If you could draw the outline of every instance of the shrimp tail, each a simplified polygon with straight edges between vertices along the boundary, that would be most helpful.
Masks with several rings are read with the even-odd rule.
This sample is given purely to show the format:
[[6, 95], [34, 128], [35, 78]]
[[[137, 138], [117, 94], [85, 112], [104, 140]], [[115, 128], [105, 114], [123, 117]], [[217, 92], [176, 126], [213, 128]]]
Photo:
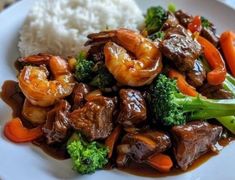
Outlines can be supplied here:
[[87, 36], [89, 39], [85, 44], [85, 46], [92, 45], [98, 45], [107, 43], [109, 41], [116, 36], [116, 30], [109, 30], [107, 31], [103, 31], [98, 33], [94, 33], [90, 34]]
[[20, 62], [31, 63], [37, 65], [47, 64], [51, 58], [52, 57], [51, 55], [39, 53], [39, 54], [36, 55], [32, 55], [27, 57], [19, 58], [18, 61]]

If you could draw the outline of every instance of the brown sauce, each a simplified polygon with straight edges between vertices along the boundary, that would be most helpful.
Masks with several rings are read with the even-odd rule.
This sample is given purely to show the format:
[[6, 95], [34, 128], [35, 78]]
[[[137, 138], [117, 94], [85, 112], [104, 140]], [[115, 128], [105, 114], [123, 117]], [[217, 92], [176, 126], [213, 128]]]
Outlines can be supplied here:
[[[5, 81], [2, 87], [1, 97], [4, 102], [9, 105], [12, 109], [12, 113], [13, 117], [20, 117], [26, 127], [32, 127], [32, 125], [22, 117], [21, 113], [23, 105], [24, 100], [25, 98], [20, 89], [17, 82], [13, 81]], [[122, 168], [117, 168], [120, 170], [130, 174], [147, 177], [154, 177], [173, 176], [183, 173], [185, 172], [176, 168], [172, 169], [171, 172], [167, 173], [160, 173], [151, 167], [147, 165], [144, 164], [130, 163], [128, 167]], [[44, 152], [53, 157], [57, 159], [65, 159], [69, 157], [66, 151], [66, 144], [58, 145], [49, 145], [47, 144], [45, 139], [43, 138], [39, 138], [33, 142], [33, 144], [41, 148]], [[212, 157], [216, 155], [216, 153], [210, 152], [197, 159], [194, 162], [189, 168], [187, 171], [189, 171], [193, 170], [199, 166], [204, 163]], [[235, 140], [235, 138], [230, 136], [226, 138], [222, 138], [218, 143], [220, 149], [227, 145], [232, 141]]]
[[[10, 81], [5, 81], [2, 87], [1, 98], [4, 102], [10, 106], [12, 110], [12, 116], [15, 117], [19, 117], [22, 121], [25, 127], [32, 128], [33, 126], [29, 121], [25, 120], [25, 119], [22, 115], [22, 109], [25, 97], [24, 96], [22, 92], [21, 92], [17, 82], [9, 80]], [[44, 152], [53, 157], [57, 159], [64, 159], [68, 158], [68, 156], [65, 145], [64, 144], [51, 146], [47, 144], [44, 138], [41, 138], [34, 141], [33, 144], [41, 148]]]
[[4, 102], [10, 106], [12, 110], [12, 116], [15, 117], [21, 117], [22, 106], [23, 106], [24, 101], [25, 97], [24, 96], [21, 92], [20, 90], [17, 82], [9, 80], [10, 81], [5, 81], [2, 87], [1, 98]]
[[46, 143], [46, 139], [44, 138], [40, 138], [38, 139], [34, 141], [33, 140], [33, 144], [37, 146], [42, 149], [45, 153], [56, 159], [61, 160], [68, 159], [69, 157], [69, 156], [66, 149], [66, 144], [54, 145], [49, 145]]
[[202, 164], [206, 162], [212, 157], [216, 155], [216, 153], [210, 152], [207, 153], [199, 158], [200, 159], [195, 160], [193, 164], [189, 167], [187, 171], [185, 171], [175, 168], [173, 168], [170, 172], [166, 173], [161, 173], [156, 170], [150, 166], [149, 166], [145, 164], [141, 164], [131, 163], [126, 167], [122, 168], [117, 168], [120, 170], [126, 172], [126, 173], [135, 175], [145, 177], [160, 177], [173, 176], [181, 174], [185, 172], [188, 172], [193, 170], [200, 166]]

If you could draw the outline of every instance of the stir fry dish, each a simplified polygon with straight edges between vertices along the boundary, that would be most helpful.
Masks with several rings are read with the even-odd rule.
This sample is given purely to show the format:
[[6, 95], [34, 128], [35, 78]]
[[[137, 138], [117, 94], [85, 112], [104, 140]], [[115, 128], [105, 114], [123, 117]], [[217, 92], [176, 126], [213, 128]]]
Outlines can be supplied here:
[[13, 110], [13, 119], [5, 123], [4, 134], [9, 140], [18, 143], [31, 142], [40, 147], [49, 154], [60, 159], [71, 158], [72, 166], [74, 170], [81, 174], [88, 174], [104, 168], [115, 168], [124, 169], [133, 164], [146, 167], [161, 173], [167, 173], [175, 169], [186, 171], [198, 159], [204, 155], [212, 152], [218, 154], [221, 149], [221, 141], [228, 143], [234, 139], [235, 127], [235, 33], [228, 31], [218, 36], [215, 25], [206, 18], [199, 15], [193, 16], [181, 10], [176, 10], [175, 6], [171, 4], [167, 10], [160, 6], [150, 7], [145, 14], [145, 27], [139, 31], [125, 28], [111, 29], [99, 32], [95, 32], [88, 35], [88, 40], [84, 45], [89, 51], [78, 52], [77, 57], [65, 57], [54, 54], [43, 53], [18, 58], [15, 63], [19, 73], [17, 77], [18, 81], [7, 81], [3, 84], [1, 97]]

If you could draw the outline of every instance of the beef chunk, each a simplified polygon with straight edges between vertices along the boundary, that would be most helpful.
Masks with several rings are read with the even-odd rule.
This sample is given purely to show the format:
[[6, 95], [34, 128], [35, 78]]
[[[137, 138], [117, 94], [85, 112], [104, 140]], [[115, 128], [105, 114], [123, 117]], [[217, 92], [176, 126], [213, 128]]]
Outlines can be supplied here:
[[71, 106], [69, 104], [66, 100], [60, 100], [51, 111], [48, 112], [46, 122], [43, 127], [42, 129], [47, 139], [47, 143], [50, 144], [57, 142], [62, 142], [67, 138], [69, 134], [70, 128], [71, 127], [68, 118], [68, 114]]
[[222, 127], [220, 126], [210, 124], [206, 122], [200, 121], [195, 121], [189, 123], [185, 125], [178, 126], [174, 126], [171, 131], [175, 140], [175, 144], [176, 143], [173, 147], [174, 151], [174, 153], [177, 163], [181, 169], [186, 170], [197, 158], [211, 150], [215, 149], [214, 145], [219, 139], [221, 135], [222, 131]]
[[204, 68], [202, 63], [200, 62], [202, 61], [196, 60], [195, 60], [194, 64], [194, 68], [191, 70], [190, 70], [186, 73], [187, 81], [189, 84], [195, 87], [197, 87], [202, 86], [204, 81], [206, 78], [206, 73], [205, 68]]
[[[168, 149], [171, 145], [171, 142], [169, 136], [163, 132], [151, 130], [150, 130], [140, 133], [129, 133], [124, 136], [122, 140], [122, 144], [118, 146], [119, 152], [119, 154], [125, 154], [131, 158], [133, 160], [139, 163], [144, 162], [150, 155], [158, 153], [163, 152]], [[125, 149], [121, 151], [120, 150], [120, 149]]]
[[219, 45], [219, 39], [217, 35], [209, 28], [202, 28], [201, 35], [201, 36], [205, 38], [209, 41], [216, 47]]
[[87, 58], [93, 60], [94, 62], [103, 61], [104, 61], [105, 57], [104, 56], [104, 52], [103, 48], [104, 50], [104, 44], [106, 43], [100, 43], [102, 44], [92, 45], [88, 51], [87, 56]]
[[233, 98], [233, 94], [230, 92], [224, 89], [222, 85], [218, 85], [214, 86], [207, 83], [200, 87], [198, 91], [204, 96], [211, 99], [229, 99]]
[[164, 31], [172, 27], [174, 27], [178, 25], [179, 23], [177, 19], [173, 13], [169, 12], [168, 11], [167, 19], [163, 25], [162, 30], [163, 31]]
[[85, 103], [85, 95], [87, 95], [90, 91], [90, 90], [89, 86], [83, 83], [78, 83], [75, 87], [72, 94], [73, 101], [74, 105], [73, 103], [73, 109], [76, 109], [83, 106]]
[[131, 89], [122, 89], [119, 91], [120, 99], [120, 112], [118, 118], [118, 122], [123, 125], [126, 126], [134, 126], [142, 123], [146, 121], [147, 116], [146, 105], [145, 101], [142, 95], [139, 91]]
[[108, 98], [100, 95], [99, 96], [89, 97], [89, 99], [83, 107], [75, 110], [71, 113], [69, 114], [69, 118], [73, 128], [79, 131], [83, 134], [90, 140], [103, 139], [108, 137], [112, 130], [113, 126], [112, 120], [112, 116], [115, 106], [114, 100], [112, 98]]
[[176, 16], [180, 24], [186, 28], [187, 28], [189, 23], [193, 20], [193, 17], [185, 12], [181, 11], [183, 10], [179, 10], [175, 12], [175, 16]]
[[[217, 37], [215, 31], [216, 33], [216, 29], [214, 25], [214, 24], [208, 21], [208, 27], [203, 27], [200, 35], [202, 36], [208, 40], [217, 47], [219, 43], [219, 38]], [[179, 10], [175, 12], [175, 16], [176, 16], [180, 24], [186, 28], [187, 28], [189, 23], [192, 22], [193, 18], [194, 17], [186, 13], [181, 10]]]
[[168, 29], [166, 33], [165, 38], [160, 44], [161, 51], [163, 55], [170, 59], [176, 66], [180, 71], [185, 71], [192, 70], [194, 67], [195, 60], [198, 58], [202, 51], [202, 48], [198, 42], [192, 39], [191, 35], [186, 29], [179, 25], [178, 26]]

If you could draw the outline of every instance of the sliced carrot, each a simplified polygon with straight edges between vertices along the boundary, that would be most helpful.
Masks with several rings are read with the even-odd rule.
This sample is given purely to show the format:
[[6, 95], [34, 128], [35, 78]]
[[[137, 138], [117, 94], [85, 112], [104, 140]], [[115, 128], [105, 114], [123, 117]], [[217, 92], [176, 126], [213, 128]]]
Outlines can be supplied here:
[[195, 16], [192, 21], [192, 22], [188, 24], [188, 28], [192, 33], [199, 32], [201, 31], [202, 27], [201, 20], [201, 16]]
[[24, 127], [20, 119], [19, 118], [15, 118], [8, 122], [7, 122], [4, 128], [4, 135], [10, 140], [17, 143], [28, 142], [29, 142], [36, 139], [41, 136], [42, 136], [43, 133], [41, 127], [38, 126], [38, 127], [32, 129], [28, 129]]
[[212, 71], [207, 74], [207, 79], [209, 84], [213, 85], [217, 85], [222, 84], [226, 77], [226, 69], [224, 61], [220, 53], [214, 45], [204, 38], [200, 36], [197, 39], [197, 40], [201, 45], [203, 48], [205, 57], [212, 69]]
[[177, 81], [177, 86], [179, 89], [179, 91], [186, 95], [193, 96], [197, 96], [198, 94], [196, 90], [193, 86], [189, 85], [185, 79], [185, 76], [183, 75], [179, 72], [173, 69], [170, 69], [169, 72], [168, 76], [172, 79], [176, 79]]
[[173, 165], [173, 163], [170, 157], [170, 156], [160, 153], [149, 157], [147, 161], [148, 164], [154, 168], [161, 172], [169, 172]]
[[223, 33], [222, 34], [220, 38], [220, 44], [224, 54], [225, 58], [226, 61], [228, 65], [233, 76], [235, 76], [235, 33], [231, 32], [232, 31], [228, 31]]
[[121, 127], [119, 126], [117, 126], [112, 132], [108, 138], [107, 138], [105, 142], [106, 148], [107, 146], [109, 150], [108, 157], [109, 158], [111, 158], [113, 153], [114, 146], [116, 142], [117, 141], [119, 136], [121, 132]]

